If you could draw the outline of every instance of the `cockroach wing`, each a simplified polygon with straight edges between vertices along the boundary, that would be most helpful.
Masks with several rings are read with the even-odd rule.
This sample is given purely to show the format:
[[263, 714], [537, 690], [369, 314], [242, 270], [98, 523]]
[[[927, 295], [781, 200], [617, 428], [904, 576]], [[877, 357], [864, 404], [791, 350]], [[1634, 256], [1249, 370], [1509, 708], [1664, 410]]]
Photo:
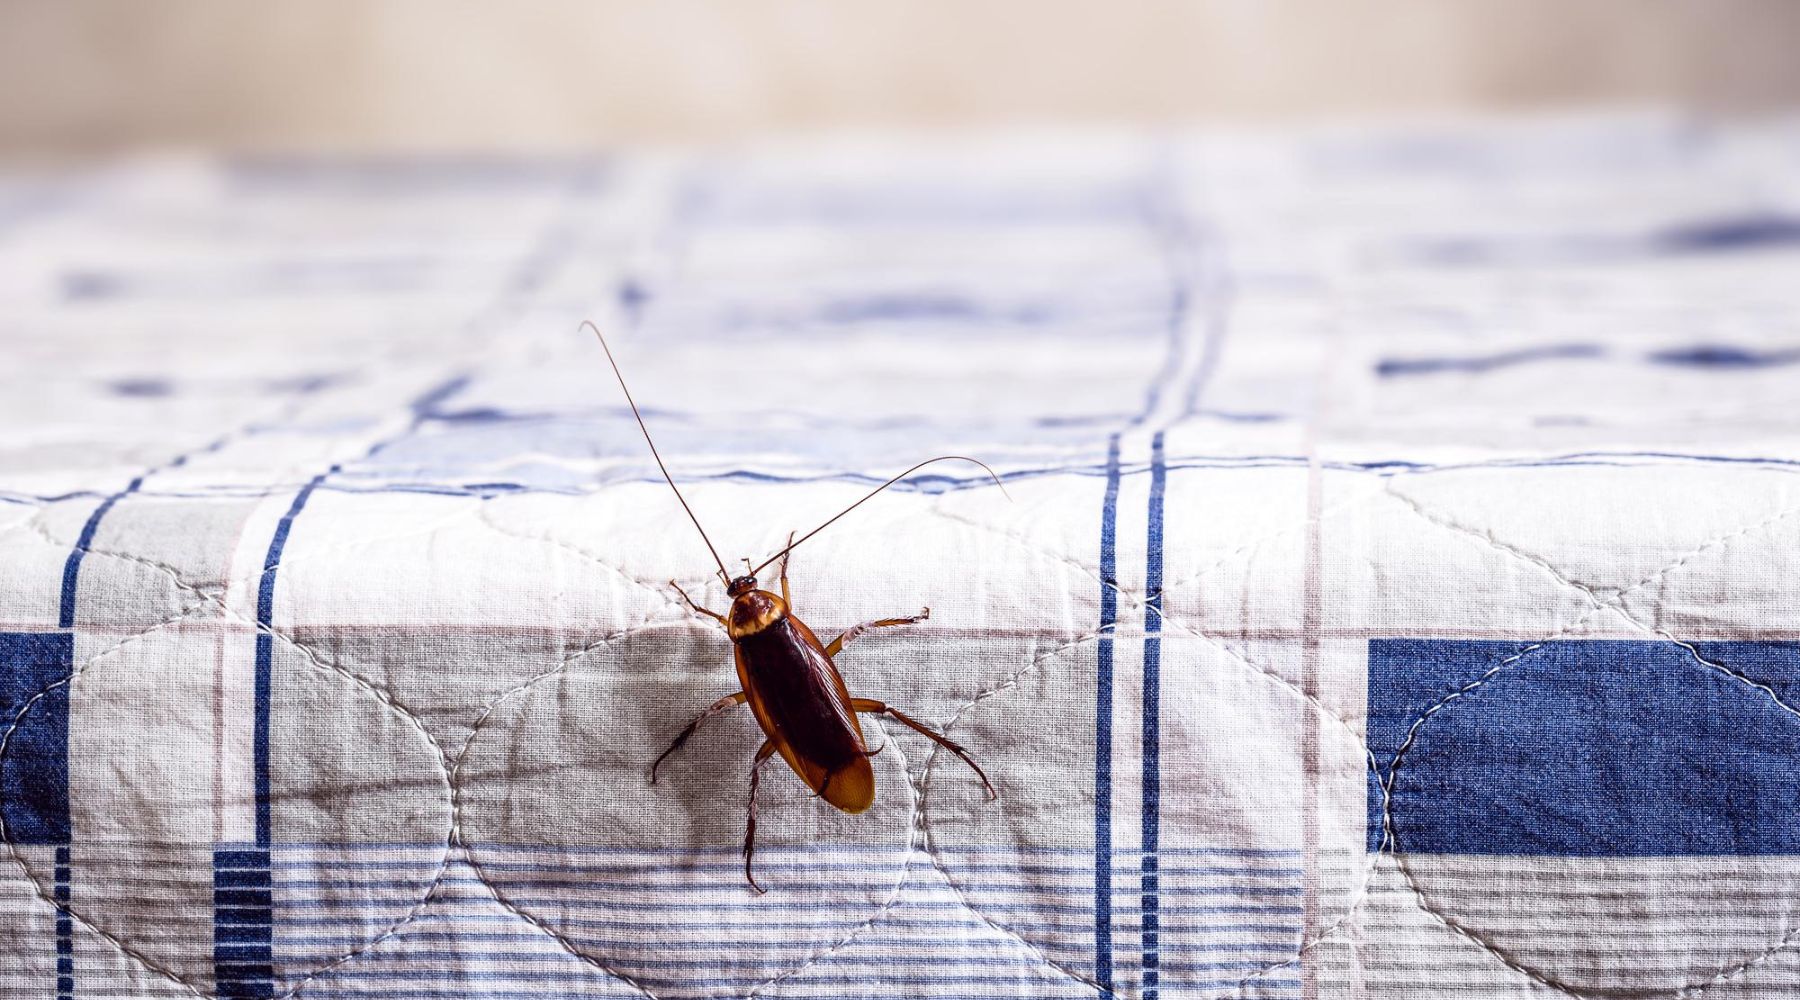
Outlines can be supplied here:
[[797, 776], [835, 808], [852, 814], [867, 810], [874, 801], [874, 775], [861, 729], [843, 680], [817, 638], [803, 622], [789, 614], [760, 631], [735, 640], [735, 663], [749, 704], [761, 728]]

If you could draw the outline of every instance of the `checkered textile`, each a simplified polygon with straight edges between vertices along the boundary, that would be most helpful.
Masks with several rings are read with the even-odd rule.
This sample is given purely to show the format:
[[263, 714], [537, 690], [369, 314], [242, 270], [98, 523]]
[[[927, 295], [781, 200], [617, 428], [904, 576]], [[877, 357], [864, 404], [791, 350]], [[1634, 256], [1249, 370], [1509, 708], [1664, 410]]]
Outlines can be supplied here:
[[[1794, 997], [1800, 975], [1800, 124], [1713, 127], [1649, 117], [1273, 134], [1013, 134], [997, 138], [826, 138], [727, 154], [569, 159], [164, 159], [0, 180], [0, 996], [392, 999], [438, 997], [1092, 998]], [[723, 631], [679, 602], [671, 578], [715, 610], [727, 603], [709, 555], [659, 476], [583, 317], [606, 328], [673, 472], [727, 560], [760, 559], [917, 459], [979, 455], [1005, 479], [1005, 494], [969, 464], [934, 464], [795, 551], [793, 605], [819, 635], [930, 606], [928, 622], [866, 632], [836, 658], [853, 693], [896, 705], [968, 747], [999, 788], [993, 803], [963, 763], [891, 720], [867, 719], [878, 791], [867, 814], [836, 813], [773, 760], [761, 785], [757, 896], [739, 858], [756, 724], [741, 708], [715, 718], [649, 783], [647, 765], [695, 713], [738, 687]]]

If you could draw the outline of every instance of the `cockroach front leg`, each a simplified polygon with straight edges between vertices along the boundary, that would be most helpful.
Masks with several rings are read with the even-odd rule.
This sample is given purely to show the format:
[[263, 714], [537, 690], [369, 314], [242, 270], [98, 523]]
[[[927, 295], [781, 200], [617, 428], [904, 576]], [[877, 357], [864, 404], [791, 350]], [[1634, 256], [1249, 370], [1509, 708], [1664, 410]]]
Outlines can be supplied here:
[[722, 625], [727, 625], [726, 619], [721, 614], [697, 605], [674, 580], [670, 580], [669, 584], [680, 596], [687, 605], [695, 612], [711, 617]]
[[751, 886], [759, 895], [767, 891], [757, 883], [752, 872], [752, 864], [757, 815], [756, 795], [762, 767], [775, 750], [774, 744], [770, 741], [764, 741], [754, 757], [751, 769], [746, 831], [743, 849], [745, 875]]
[[890, 716], [904, 725], [925, 736], [956, 755], [972, 768], [982, 782], [991, 800], [998, 798], [997, 793], [983, 770], [961, 746], [901, 712], [879, 701], [862, 698], [852, 698], [852, 707], [855, 712]]
[[869, 629], [914, 624], [928, 619], [931, 611], [927, 606], [917, 616], [881, 619], [858, 624], [847, 630], [827, 646], [826, 653], [828, 657], [833, 657], [858, 636]]
[[746, 693], [740, 691], [719, 700], [710, 706], [691, 721], [651, 766], [649, 779], [651, 784], [655, 784], [657, 779], [657, 771], [663, 761], [679, 749], [697, 730], [707, 720], [731, 708], [745, 703], [747, 699]]

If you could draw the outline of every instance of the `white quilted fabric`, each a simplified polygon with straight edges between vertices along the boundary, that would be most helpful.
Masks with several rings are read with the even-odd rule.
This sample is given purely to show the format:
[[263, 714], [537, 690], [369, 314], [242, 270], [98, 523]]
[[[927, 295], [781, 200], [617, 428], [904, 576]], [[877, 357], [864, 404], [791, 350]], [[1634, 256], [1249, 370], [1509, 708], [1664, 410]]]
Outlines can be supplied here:
[[[1715, 126], [1650, 117], [1274, 134], [1014, 134], [991, 139], [835, 138], [714, 155], [524, 160], [142, 160], [0, 182], [0, 995], [11, 997], [1279, 997], [1791, 997], [1800, 987], [1800, 641], [1800, 126]], [[856, 622], [932, 608], [928, 623], [867, 633], [837, 658], [853, 693], [890, 702], [965, 744], [1000, 789], [993, 804], [961, 763], [897, 724], [871, 722], [878, 800], [861, 816], [831, 811], [774, 760], [761, 785], [757, 897], [739, 860], [755, 723], [741, 710], [711, 721], [649, 784], [646, 767], [690, 717], [737, 686], [723, 632], [679, 603], [667, 580], [724, 609], [708, 555], [659, 476], [582, 318], [605, 326], [665, 456], [725, 557], [759, 560], [911, 462], [936, 454], [978, 455], [1002, 474], [1010, 500], [969, 465], [933, 465], [795, 552], [795, 609], [826, 640]]]

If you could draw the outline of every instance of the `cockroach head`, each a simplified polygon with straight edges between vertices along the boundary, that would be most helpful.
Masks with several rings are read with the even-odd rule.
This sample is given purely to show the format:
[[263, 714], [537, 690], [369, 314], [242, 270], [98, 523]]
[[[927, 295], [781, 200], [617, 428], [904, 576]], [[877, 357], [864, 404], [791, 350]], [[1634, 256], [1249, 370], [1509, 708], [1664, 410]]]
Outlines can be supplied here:
[[728, 584], [727, 595], [734, 599], [755, 590], [757, 586], [757, 579], [752, 575], [745, 575], [731, 579]]

